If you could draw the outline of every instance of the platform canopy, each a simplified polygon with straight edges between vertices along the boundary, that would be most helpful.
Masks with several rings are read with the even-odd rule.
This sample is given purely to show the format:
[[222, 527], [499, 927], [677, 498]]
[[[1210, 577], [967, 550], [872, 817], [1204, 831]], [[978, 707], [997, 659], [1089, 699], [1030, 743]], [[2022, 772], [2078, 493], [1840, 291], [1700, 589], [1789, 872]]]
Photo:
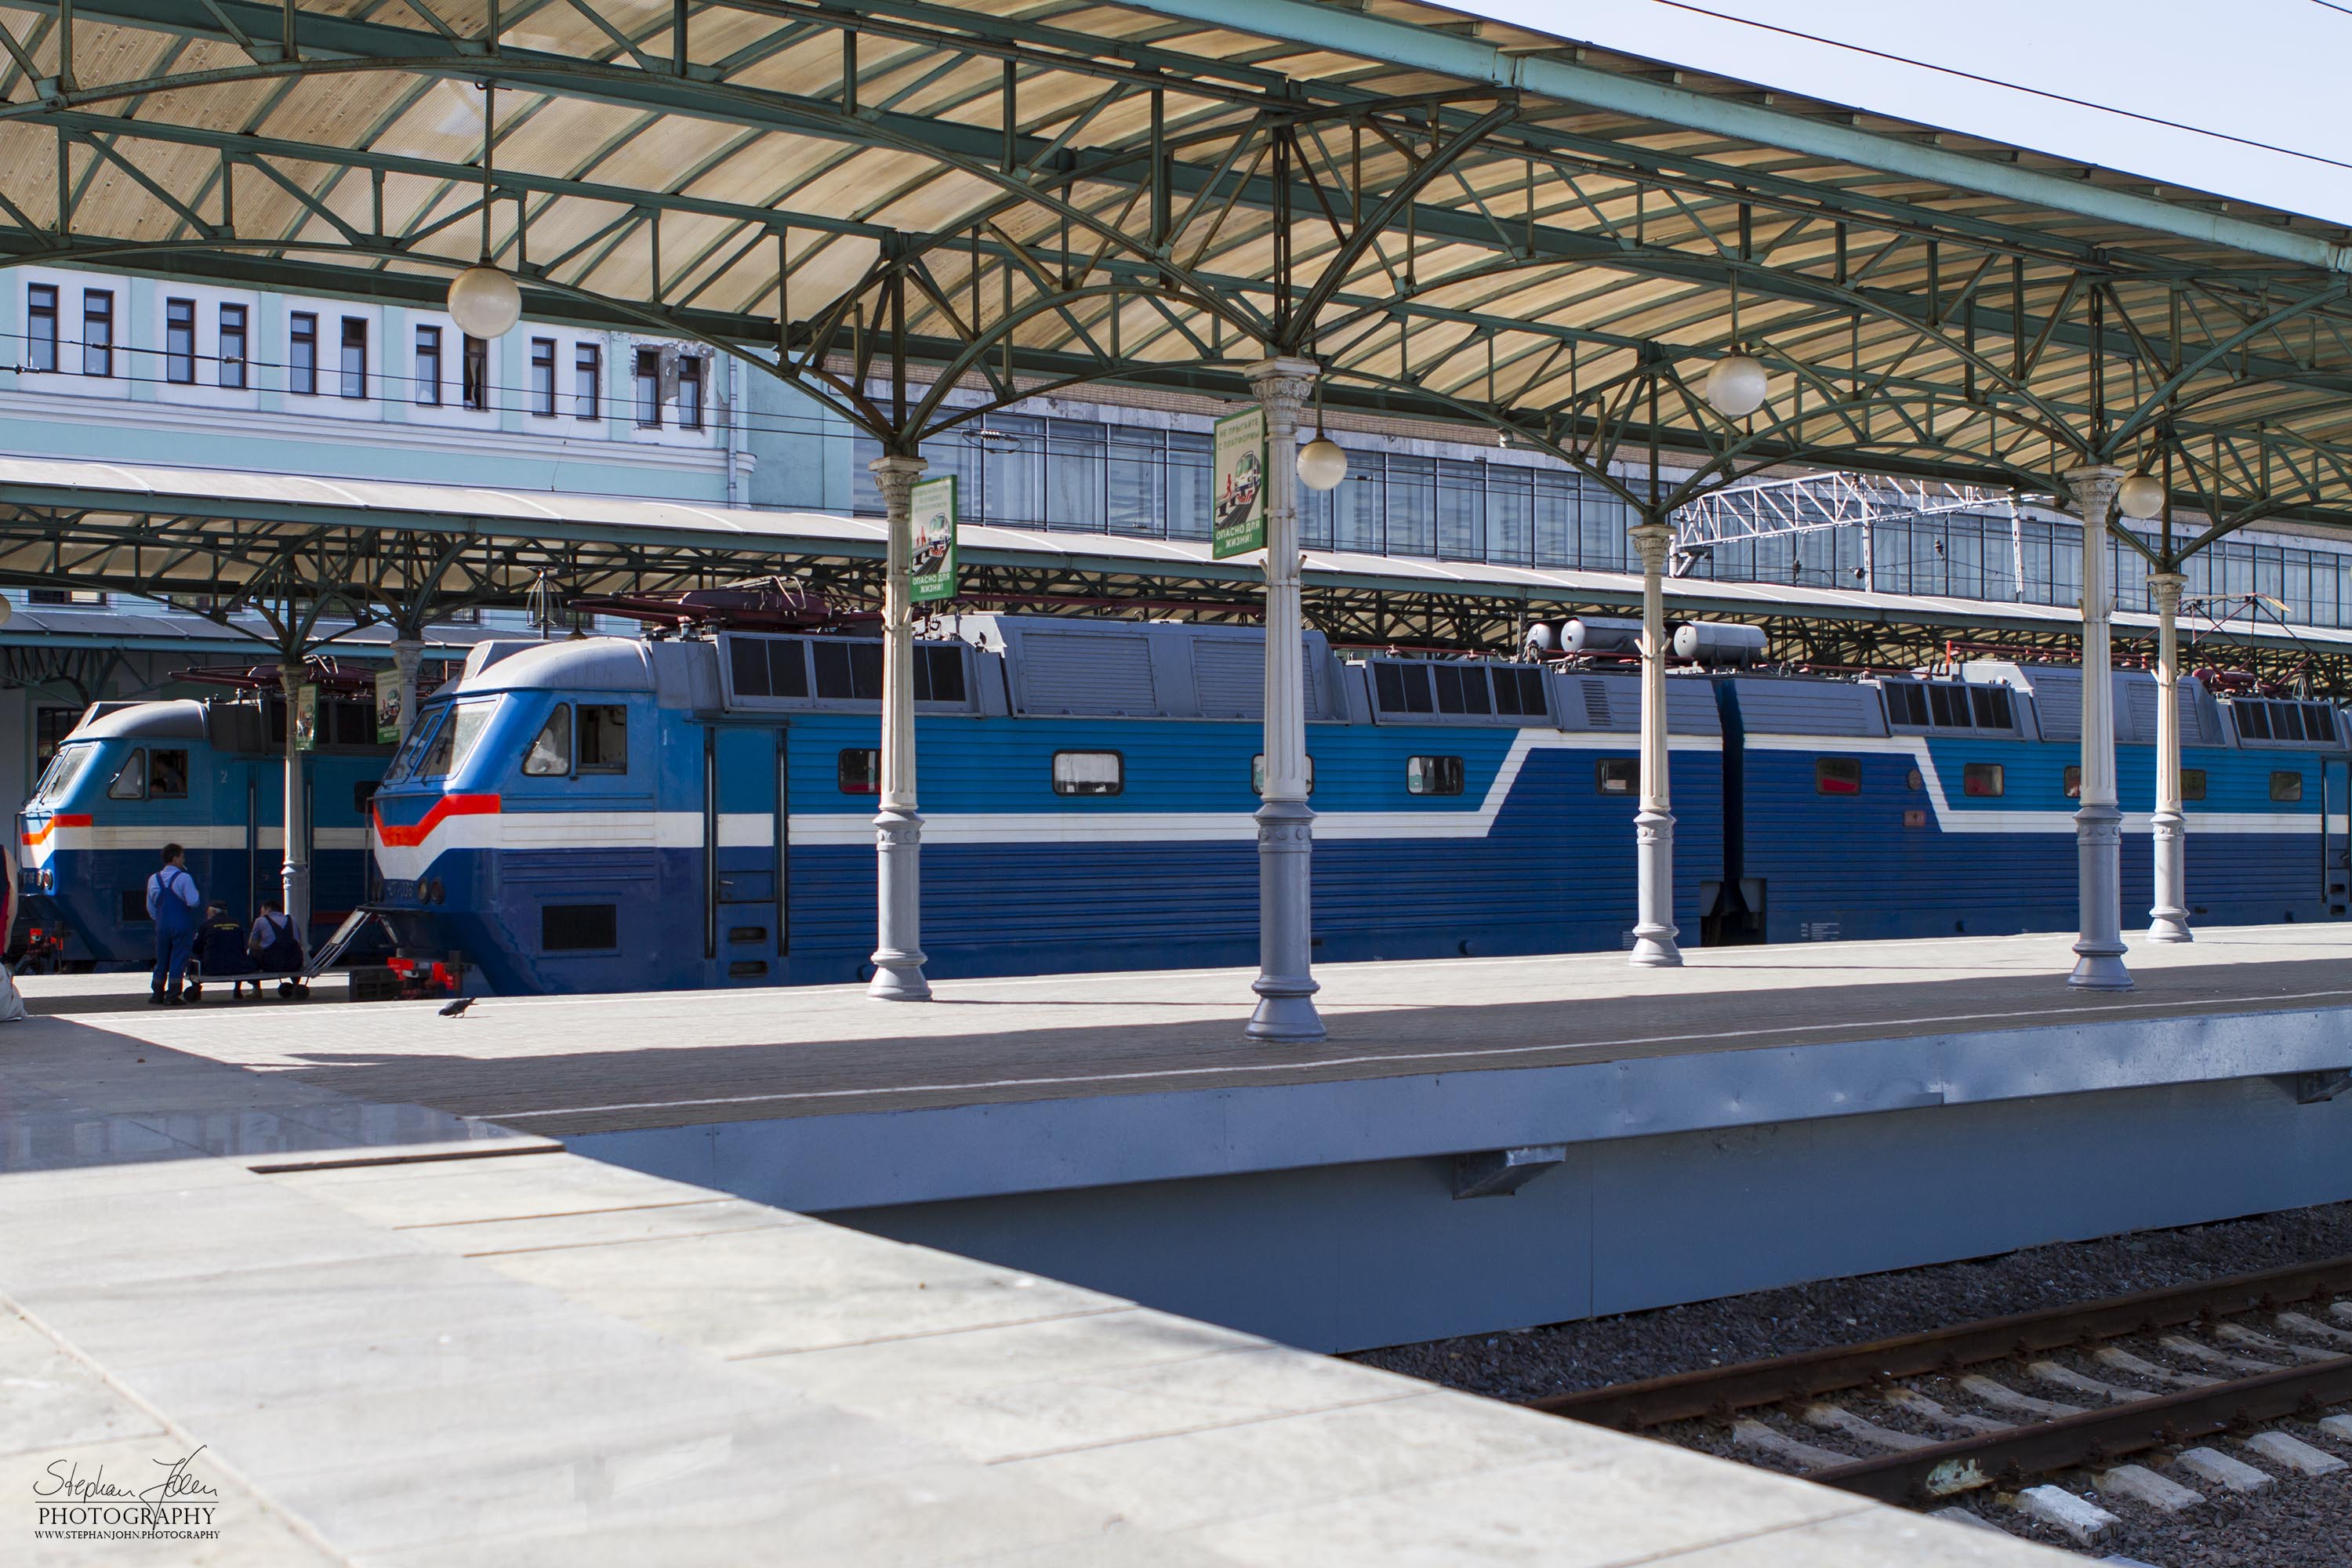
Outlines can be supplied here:
[[[2058, 474], [2092, 460], [2166, 475], [2181, 520], [2149, 550], [2177, 553], [2267, 516], [2352, 527], [2352, 255], [2338, 226], [1578, 45], [1404, 0], [1160, 0], [1133, 3], [738, 0], [23, 0], [1, 7], [0, 250], [11, 257], [438, 304], [451, 273], [483, 254], [523, 279], [531, 314], [702, 338], [756, 358], [900, 451], [1004, 402], [1090, 382], [1245, 395], [1242, 366], [1275, 353], [1318, 359], [1331, 405], [1489, 429], [1584, 468], [1654, 513], [1758, 468], [1797, 462], [2058, 493]], [[1743, 350], [1769, 372], [1762, 409], [1728, 420], [1703, 395], [1708, 370]], [[1622, 469], [1655, 451], [1678, 455], [1658, 494]]]

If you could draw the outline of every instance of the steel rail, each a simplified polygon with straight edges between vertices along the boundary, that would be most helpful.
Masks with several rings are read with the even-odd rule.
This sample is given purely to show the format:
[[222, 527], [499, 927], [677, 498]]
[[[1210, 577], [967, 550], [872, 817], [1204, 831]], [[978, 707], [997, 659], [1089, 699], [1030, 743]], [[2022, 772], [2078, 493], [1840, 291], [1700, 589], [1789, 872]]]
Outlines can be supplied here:
[[[1894, 1378], [1936, 1374], [1989, 1362], [2352, 1291], [2352, 1256], [2213, 1281], [2148, 1290], [2093, 1302], [1976, 1321], [1852, 1346], [1832, 1348], [1527, 1401], [1533, 1409], [1625, 1431], [1839, 1392]], [[2165, 1396], [2090, 1415], [2107, 1415], [2177, 1403], [2179, 1396]], [[1815, 1480], [1882, 1464], [1874, 1459], [1809, 1475]], [[2266, 1374], [2219, 1386], [2241, 1391], [2275, 1380]], [[2037, 1434], [2088, 1419], [2071, 1417], [2026, 1429]], [[1973, 1438], [1904, 1458], [1971, 1447]], [[2352, 1357], [2342, 1367], [2352, 1380]]]

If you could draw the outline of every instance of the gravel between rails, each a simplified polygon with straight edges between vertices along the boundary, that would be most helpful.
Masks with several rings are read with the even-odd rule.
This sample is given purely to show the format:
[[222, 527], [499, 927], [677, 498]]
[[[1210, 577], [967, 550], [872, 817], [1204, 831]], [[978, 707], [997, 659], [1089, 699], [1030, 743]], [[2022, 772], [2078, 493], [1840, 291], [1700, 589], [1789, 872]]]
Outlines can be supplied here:
[[[1462, 1390], [1515, 1401], [1852, 1342], [2352, 1254], [2352, 1202], [2076, 1243], [2055, 1243], [1984, 1258], [1807, 1284], [1618, 1316], [1358, 1352], [1350, 1359]], [[2282, 1477], [2269, 1491], [2241, 1498], [2205, 1486], [2206, 1506], [2174, 1519], [2119, 1500], [2097, 1500], [2125, 1521], [2119, 1536], [2087, 1555], [2120, 1554], [2165, 1568], [2313, 1568], [2352, 1564], [2352, 1470], [2324, 1478]], [[2056, 1533], [2030, 1524], [2000, 1498], [1979, 1492], [1958, 1501], [2011, 1533], [2067, 1545]], [[2280, 1425], [2319, 1447], [2352, 1460], [2352, 1446], [2298, 1421]], [[2096, 1495], [2094, 1478], [2079, 1471], [2046, 1478], [2081, 1494]], [[1675, 1434], [1691, 1446], [1728, 1453], [1727, 1442], [1694, 1431]], [[2227, 1438], [2215, 1445], [2247, 1458]], [[2139, 1459], [2163, 1469], [2163, 1455]]]

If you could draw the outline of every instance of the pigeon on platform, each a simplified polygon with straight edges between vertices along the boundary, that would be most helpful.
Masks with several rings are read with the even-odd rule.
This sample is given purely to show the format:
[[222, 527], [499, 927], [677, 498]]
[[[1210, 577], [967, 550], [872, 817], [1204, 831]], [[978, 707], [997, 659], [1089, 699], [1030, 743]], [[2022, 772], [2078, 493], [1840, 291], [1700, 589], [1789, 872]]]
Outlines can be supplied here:
[[472, 1004], [475, 998], [469, 997], [461, 997], [449, 1003], [438, 1010], [438, 1016], [454, 1017], [463, 1015]]

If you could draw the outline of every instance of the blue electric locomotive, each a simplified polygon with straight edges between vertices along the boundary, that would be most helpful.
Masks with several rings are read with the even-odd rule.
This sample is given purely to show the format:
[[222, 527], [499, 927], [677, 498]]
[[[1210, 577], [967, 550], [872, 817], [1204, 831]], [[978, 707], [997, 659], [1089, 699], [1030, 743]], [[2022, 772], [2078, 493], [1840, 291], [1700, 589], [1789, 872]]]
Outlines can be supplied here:
[[[721, 633], [484, 646], [389, 770], [371, 820], [387, 916], [405, 953], [467, 966], [488, 990], [541, 992], [846, 981], [862, 975], [873, 940], [880, 646], [867, 636]], [[957, 639], [918, 644], [917, 723], [924, 826], [924, 941], [934, 976], [1249, 962], [1256, 937], [1255, 792], [1263, 639], [1251, 628], [965, 616]], [[1982, 663], [1958, 679], [1854, 681], [1696, 670], [1668, 682], [1679, 925], [1706, 943], [2068, 929], [2074, 921], [2073, 764], [2080, 673], [2068, 668]], [[1638, 685], [1630, 671], [1528, 662], [1339, 658], [1309, 633], [1305, 674], [1316, 825], [1316, 952], [1324, 961], [1619, 947], [1632, 921]], [[2326, 704], [2215, 696], [2183, 683], [2191, 892], [2206, 921], [2322, 918], [2345, 913], [2342, 723]], [[2152, 795], [2153, 679], [2116, 675], [2126, 804]], [[2146, 809], [2127, 815], [2126, 898], [2147, 908]]]
[[[152, 963], [152, 927], [144, 906], [144, 889], [164, 843], [184, 846], [188, 868], [207, 899], [219, 899], [243, 921], [278, 889], [284, 843], [284, 702], [275, 695], [94, 704], [62, 742], [17, 820], [20, 886], [32, 921], [66, 927], [94, 961], [110, 964]], [[371, 877], [363, 810], [392, 749], [376, 743], [373, 703], [326, 695], [320, 703], [318, 747], [303, 755], [315, 942], [367, 897]]]

